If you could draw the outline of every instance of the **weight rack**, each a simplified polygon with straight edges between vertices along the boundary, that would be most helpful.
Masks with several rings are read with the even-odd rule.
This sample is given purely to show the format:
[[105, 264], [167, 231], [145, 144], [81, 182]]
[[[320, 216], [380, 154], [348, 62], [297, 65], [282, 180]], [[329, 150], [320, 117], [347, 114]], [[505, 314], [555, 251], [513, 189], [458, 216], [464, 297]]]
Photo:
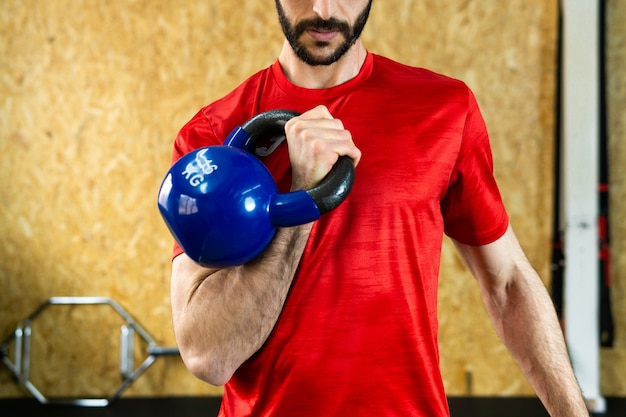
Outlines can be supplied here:
[[[12, 373], [18, 383], [22, 386], [42, 404], [57, 404], [87, 407], [105, 407], [121, 396], [124, 391], [155, 362], [158, 357], [179, 355], [179, 350], [175, 347], [169, 347], [159, 346], [146, 330], [138, 324], [136, 320], [113, 299], [106, 297], [51, 297], [34, 310], [29, 316], [17, 325], [13, 333], [0, 344], [0, 356], [3, 362]], [[46, 397], [29, 379], [31, 356], [32, 324], [36, 317], [52, 305], [108, 305], [125, 320], [120, 330], [120, 360], [119, 369], [122, 380], [121, 384], [110, 396], [101, 398], [78, 398], [74, 397], [54, 398]], [[147, 356], [138, 367], [134, 369], [134, 349], [135, 335], [139, 336], [147, 345]], [[9, 359], [9, 345], [14, 342], [13, 360]]]

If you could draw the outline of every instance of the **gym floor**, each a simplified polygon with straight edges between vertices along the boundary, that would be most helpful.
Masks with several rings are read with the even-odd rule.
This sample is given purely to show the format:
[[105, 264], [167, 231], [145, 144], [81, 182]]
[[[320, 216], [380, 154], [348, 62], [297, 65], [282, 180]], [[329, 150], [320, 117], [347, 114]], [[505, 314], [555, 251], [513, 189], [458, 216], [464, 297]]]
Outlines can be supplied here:
[[[5, 417], [37, 416], [42, 417], [212, 417], [217, 416], [220, 402], [220, 397], [174, 397], [172, 398], [121, 398], [104, 408], [93, 408], [52, 405], [42, 405], [32, 398], [8, 399], [0, 399], [0, 414]], [[548, 417], [547, 413], [536, 398], [486, 398], [454, 397], [449, 399], [451, 417]], [[626, 417], [626, 398], [607, 398], [607, 413], [596, 416], [601, 417]]]

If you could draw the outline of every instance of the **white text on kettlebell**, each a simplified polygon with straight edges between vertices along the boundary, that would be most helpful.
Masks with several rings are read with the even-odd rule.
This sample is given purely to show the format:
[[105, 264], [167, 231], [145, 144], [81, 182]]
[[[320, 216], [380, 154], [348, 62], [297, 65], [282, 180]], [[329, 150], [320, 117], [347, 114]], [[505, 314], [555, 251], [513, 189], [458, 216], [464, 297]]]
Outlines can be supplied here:
[[182, 173], [186, 180], [188, 180], [190, 185], [196, 187], [204, 181], [204, 176], [210, 174], [219, 168], [212, 160], [207, 159], [205, 155], [208, 149], [203, 149], [197, 153], [194, 161], [190, 162]]

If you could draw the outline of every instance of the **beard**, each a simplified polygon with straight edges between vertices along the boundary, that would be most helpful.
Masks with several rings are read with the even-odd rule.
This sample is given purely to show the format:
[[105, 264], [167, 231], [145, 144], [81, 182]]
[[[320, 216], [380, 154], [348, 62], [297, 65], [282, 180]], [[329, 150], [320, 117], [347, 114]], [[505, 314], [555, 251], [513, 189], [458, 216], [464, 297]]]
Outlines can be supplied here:
[[[327, 66], [336, 62], [351, 48], [361, 35], [369, 16], [373, 0], [370, 0], [358, 16], [354, 24], [350, 25], [348, 22], [333, 18], [326, 20], [318, 17], [301, 21], [294, 26], [288, 19], [282, 6], [279, 0], [275, 0], [277, 10], [280, 24], [284, 34], [291, 47], [298, 58], [307, 64], [313, 66]], [[344, 38], [343, 42], [334, 49], [330, 54], [322, 56], [317, 55], [298, 39], [308, 30], [329, 31], [338, 31]], [[316, 48], [324, 48], [329, 46], [329, 42], [318, 41], [314, 44]]]

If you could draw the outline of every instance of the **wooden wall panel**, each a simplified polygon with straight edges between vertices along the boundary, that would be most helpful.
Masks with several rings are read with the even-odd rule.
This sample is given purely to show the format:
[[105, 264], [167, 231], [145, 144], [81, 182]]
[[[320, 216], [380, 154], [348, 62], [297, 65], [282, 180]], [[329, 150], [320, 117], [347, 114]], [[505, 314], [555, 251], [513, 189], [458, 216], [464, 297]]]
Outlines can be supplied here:
[[609, 196], [611, 251], [611, 277], [613, 317], [616, 325], [614, 347], [602, 349], [600, 358], [601, 362], [601, 392], [607, 396], [626, 396], [626, 316], [626, 234], [626, 175], [624, 169], [626, 165], [626, 28], [626, 2], [619, 0], [607, 0], [607, 72], [609, 155]]
[[[114, 297], [163, 345], [174, 344], [169, 305], [169, 283], [171, 239], [156, 209], [156, 193], [169, 163], [172, 141], [179, 128], [203, 105], [223, 95], [255, 70], [273, 63], [283, 43], [272, 1], [250, 0], [227, 2], [212, 0], [137, 0], [118, 2], [99, 0], [5, 0], [0, 9], [0, 229], [0, 337], [4, 337], [45, 298], [58, 295], [96, 295]], [[555, 63], [557, 0], [468, 1], [448, 0], [377, 0], [363, 38], [370, 50], [413, 65], [424, 66], [464, 80], [475, 90], [491, 132], [498, 179], [522, 244], [546, 282], [549, 278], [552, 196]], [[532, 392], [492, 330], [481, 304], [477, 288], [447, 240], [442, 261], [441, 306], [442, 371], [450, 394], [520, 395]], [[106, 350], [92, 343], [106, 325], [115, 329], [116, 319], [93, 310], [98, 320], [72, 323], [80, 308], [70, 308], [70, 312], [55, 312], [39, 324], [46, 334], [36, 347], [46, 353], [55, 340], [67, 340], [83, 352], [102, 355], [103, 365], [93, 367], [87, 381], [107, 387], [118, 344], [114, 339]], [[176, 357], [159, 359], [130, 389], [127, 395], [185, 395], [221, 393], [191, 377]], [[86, 382], [70, 377], [73, 365], [59, 362], [50, 354], [50, 369], [41, 366], [33, 377], [58, 394], [77, 395]], [[0, 371], [0, 390], [3, 396], [18, 396], [21, 392], [6, 371]]]

